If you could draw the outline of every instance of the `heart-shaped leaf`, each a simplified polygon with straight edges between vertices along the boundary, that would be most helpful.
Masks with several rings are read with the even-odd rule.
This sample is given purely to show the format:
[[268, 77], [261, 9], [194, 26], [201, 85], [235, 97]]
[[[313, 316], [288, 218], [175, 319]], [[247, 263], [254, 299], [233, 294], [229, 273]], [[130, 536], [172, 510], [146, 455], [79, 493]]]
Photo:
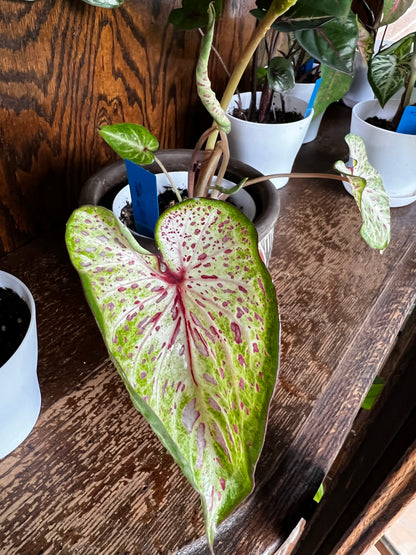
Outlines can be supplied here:
[[267, 76], [270, 87], [275, 91], [280, 92], [289, 90], [295, 86], [295, 80], [294, 69], [290, 60], [282, 57], [274, 57], [270, 62], [267, 72]]
[[410, 76], [411, 68], [412, 49], [414, 38], [416, 34], [413, 33], [401, 39], [389, 47], [382, 50], [373, 57], [369, 63], [368, 78], [371, 86], [382, 108], [392, 96], [396, 92], [405, 85]]
[[294, 34], [301, 45], [313, 58], [330, 67], [339, 71], [352, 75], [353, 71], [353, 64], [358, 38], [358, 27], [356, 18], [352, 12], [346, 17], [332, 20], [315, 29], [309, 29], [298, 31]]
[[161, 253], [158, 257], [140, 249], [120, 226], [111, 212], [101, 207], [83, 207], [75, 211], [68, 222], [66, 240], [71, 259], [81, 278], [88, 300], [97, 320], [110, 354], [136, 406], [143, 414], [201, 496], [208, 538], [212, 544], [215, 528], [252, 489], [254, 469], [262, 447], [269, 403], [274, 389], [278, 365], [279, 325], [275, 292], [270, 276], [259, 255], [256, 229], [239, 210], [224, 202], [201, 198], [183, 202], [165, 212], [158, 222], [154, 233]]
[[352, 167], [347, 167], [343, 161], [337, 161], [334, 167], [341, 175], [345, 175], [351, 184], [352, 192], [361, 213], [363, 224], [361, 228], [361, 235], [370, 247], [382, 251], [388, 246], [391, 234], [390, 229], [390, 217], [389, 198], [384, 188], [381, 176], [371, 165], [368, 160], [363, 140], [359, 137], [349, 133], [345, 138], [350, 150], [350, 157], [353, 161]]
[[321, 65], [321, 83], [314, 104], [314, 118], [325, 111], [328, 106], [334, 102], [340, 100], [349, 89], [353, 78], [349, 75], [324, 65]]
[[158, 150], [159, 146], [158, 140], [144, 127], [138, 124], [126, 123], [107, 125], [100, 128], [99, 132], [103, 138], [121, 158], [129, 160], [139, 165], [144, 165], [151, 164], [154, 160], [154, 151]]

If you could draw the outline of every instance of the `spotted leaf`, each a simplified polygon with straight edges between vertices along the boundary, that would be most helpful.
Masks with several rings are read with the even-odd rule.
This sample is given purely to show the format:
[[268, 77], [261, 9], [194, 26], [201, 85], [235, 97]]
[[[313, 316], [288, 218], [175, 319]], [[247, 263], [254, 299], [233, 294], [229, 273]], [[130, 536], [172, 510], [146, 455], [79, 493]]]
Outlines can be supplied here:
[[350, 150], [350, 156], [354, 164], [348, 167], [341, 161], [336, 162], [335, 169], [341, 174], [347, 177], [351, 185], [352, 192], [361, 213], [362, 219], [361, 235], [370, 247], [383, 251], [389, 244], [391, 235], [389, 199], [383, 185], [382, 178], [376, 169], [372, 167], [368, 160], [363, 140], [356, 135], [348, 134], [345, 138]]
[[275, 292], [270, 276], [259, 255], [255, 228], [236, 208], [224, 202], [207, 199], [193, 199], [182, 203], [165, 212], [158, 221], [155, 234], [161, 255], [152, 255], [140, 249], [119, 225], [112, 213], [101, 207], [82, 207], [74, 212], [68, 224], [66, 239], [71, 259], [79, 274], [110, 354], [137, 408], [141, 411], [201, 496], [208, 537], [211, 544], [216, 527], [252, 489], [254, 469], [262, 447], [269, 403], [274, 389], [278, 365], [279, 325]]

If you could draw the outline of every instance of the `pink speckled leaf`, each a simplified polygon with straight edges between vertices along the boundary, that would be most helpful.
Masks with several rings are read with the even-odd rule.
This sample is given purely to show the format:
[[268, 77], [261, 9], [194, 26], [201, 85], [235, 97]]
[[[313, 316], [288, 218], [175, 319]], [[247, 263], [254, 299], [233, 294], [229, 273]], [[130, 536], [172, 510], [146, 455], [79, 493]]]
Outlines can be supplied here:
[[254, 469], [262, 447], [269, 404], [274, 388], [278, 366], [279, 324], [275, 292], [269, 273], [258, 255], [256, 229], [236, 208], [224, 202], [206, 199], [193, 199], [167, 210], [158, 221], [155, 236], [161, 253], [158, 257], [142, 251], [118, 225], [112, 213], [101, 207], [83, 207], [74, 212], [68, 224], [66, 239], [72, 262], [80, 274], [88, 299], [104, 337], [108, 349], [129, 391], [135, 406], [141, 411], [201, 496], [208, 537], [211, 544], [216, 527], [252, 489]]

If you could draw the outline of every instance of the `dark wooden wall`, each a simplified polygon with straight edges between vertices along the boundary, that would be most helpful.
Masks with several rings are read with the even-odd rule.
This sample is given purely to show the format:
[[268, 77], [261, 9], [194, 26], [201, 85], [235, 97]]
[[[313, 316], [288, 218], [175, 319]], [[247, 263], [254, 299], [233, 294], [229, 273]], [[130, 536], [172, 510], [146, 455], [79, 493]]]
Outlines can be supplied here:
[[[196, 96], [194, 81], [194, 72], [200, 41], [197, 31], [181, 32], [168, 23], [168, 13], [180, 3], [173, 0], [126, 0], [121, 8], [113, 10], [92, 7], [78, 0], [0, 0], [0, 255], [11, 251], [48, 229], [65, 220], [75, 206], [82, 183], [98, 168], [116, 158], [97, 133], [97, 128], [103, 124], [130, 121], [145, 125], [159, 138], [161, 147], [190, 147], [198, 134], [208, 122]], [[254, 3], [247, 0], [227, 0], [224, 16], [217, 30], [216, 45], [231, 68], [255, 22], [247, 11]], [[213, 60], [211, 77], [217, 91], [221, 92], [226, 77], [217, 62]]]

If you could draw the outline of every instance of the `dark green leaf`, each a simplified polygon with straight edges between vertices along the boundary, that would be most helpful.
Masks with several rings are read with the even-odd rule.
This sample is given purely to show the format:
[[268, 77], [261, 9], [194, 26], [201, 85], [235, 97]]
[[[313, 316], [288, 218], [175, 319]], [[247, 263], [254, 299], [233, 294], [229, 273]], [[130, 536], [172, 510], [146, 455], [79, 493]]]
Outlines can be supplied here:
[[384, 380], [381, 377], [377, 376], [374, 381], [369, 390], [361, 406], [364, 409], [369, 410], [373, 407], [379, 396], [385, 384]]
[[[176, 26], [178, 29], [186, 30], [206, 27], [209, 21], [208, 12], [208, 8], [213, 0], [183, 0], [182, 7], [172, 10], [169, 16], [169, 22]], [[221, 14], [222, 8], [222, 0], [215, 0], [214, 4], [217, 17]]]
[[394, 22], [398, 19], [410, 8], [413, 3], [413, 0], [384, 0], [383, 11], [383, 15], [381, 25], [386, 25], [390, 24]]
[[156, 138], [144, 127], [140, 125], [127, 123], [103, 126], [99, 131], [103, 138], [121, 158], [129, 160], [140, 165], [144, 165], [152, 163], [154, 159], [154, 152], [159, 148], [159, 144]]
[[290, 89], [294, 87], [295, 83], [294, 69], [290, 60], [282, 57], [275, 57], [270, 62], [267, 72], [267, 77], [271, 88], [277, 92], [282, 92]]
[[298, 31], [294, 34], [301, 45], [314, 59], [339, 71], [352, 75], [353, 71], [353, 63], [357, 45], [358, 35], [358, 28], [356, 18], [351, 12], [347, 18], [333, 20], [315, 29]]
[[322, 80], [314, 105], [314, 118], [325, 111], [328, 106], [342, 98], [350, 88], [352, 81], [352, 76], [323, 65], [321, 68], [321, 76]]
[[414, 34], [411, 34], [398, 41], [389, 47], [382, 50], [378, 53], [370, 60], [368, 72], [368, 79], [375, 95], [383, 107], [390, 98], [399, 90], [405, 86], [411, 72], [411, 68], [410, 64], [411, 58], [411, 52], [414, 38]]

